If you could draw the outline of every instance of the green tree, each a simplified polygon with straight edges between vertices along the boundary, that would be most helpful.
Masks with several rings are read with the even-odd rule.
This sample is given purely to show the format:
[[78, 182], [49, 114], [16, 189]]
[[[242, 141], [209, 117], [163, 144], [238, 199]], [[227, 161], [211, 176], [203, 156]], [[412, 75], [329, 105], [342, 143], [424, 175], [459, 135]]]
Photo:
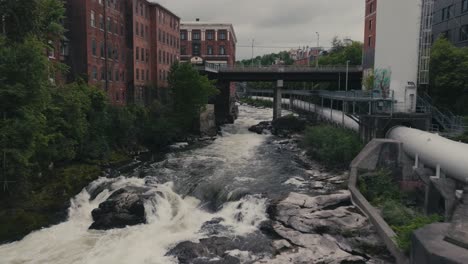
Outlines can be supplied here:
[[335, 37], [332, 42], [332, 47], [328, 53], [321, 57], [320, 56], [319, 63], [321, 65], [345, 65], [348, 60], [350, 65], [362, 65], [362, 55], [363, 43], [356, 41], [343, 41]]
[[438, 106], [447, 108], [459, 114], [468, 115], [468, 48], [458, 48], [454, 46], [449, 41], [444, 38], [437, 39], [432, 48], [431, 55], [430, 70], [430, 84], [429, 93], [433, 98], [436, 105]]
[[200, 75], [197, 70], [192, 67], [189, 63], [175, 63], [171, 68], [168, 79], [170, 89], [174, 114], [178, 125], [182, 130], [186, 132], [192, 129], [193, 121], [199, 117], [200, 112], [208, 102], [209, 98], [219, 93], [214, 84], [216, 82], [210, 80], [205, 76]]

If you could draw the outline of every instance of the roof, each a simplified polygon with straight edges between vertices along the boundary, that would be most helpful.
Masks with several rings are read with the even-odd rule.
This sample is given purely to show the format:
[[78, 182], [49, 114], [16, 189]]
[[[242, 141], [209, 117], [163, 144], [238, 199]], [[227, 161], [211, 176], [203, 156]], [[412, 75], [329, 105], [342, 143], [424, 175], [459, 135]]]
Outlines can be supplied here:
[[180, 20], [180, 17], [168, 9], [157, 2], [152, 2], [148, 0], [146, 0], [147, 3], [152, 6], [156, 6], [162, 9], [168, 13], [174, 16]]
[[233, 36], [234, 42], [238, 43], [237, 42], [237, 39], [233, 24], [229, 23], [224, 23], [214, 22], [210, 23], [208, 22], [188, 21], [181, 21], [180, 25], [180, 29], [185, 29], [188, 27], [213, 28], [211, 29], [221, 28], [226, 27], [224, 28], [229, 28]]

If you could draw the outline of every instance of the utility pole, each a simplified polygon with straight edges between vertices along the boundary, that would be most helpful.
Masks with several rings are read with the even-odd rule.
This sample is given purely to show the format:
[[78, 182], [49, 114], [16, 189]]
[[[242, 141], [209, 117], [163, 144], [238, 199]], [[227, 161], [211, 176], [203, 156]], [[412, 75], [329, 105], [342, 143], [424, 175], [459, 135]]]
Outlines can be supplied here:
[[254, 45], [255, 39], [252, 39], [252, 48], [251, 63], [252, 68], [253, 67], [254, 55]]
[[319, 64], [319, 63], [320, 47], [319, 49], [320, 45], [320, 36], [319, 32], [316, 32], [317, 36], [317, 47], [318, 51], [317, 49], [316, 62], [316, 68], [318, 68]]
[[107, 36], [108, 32], [107, 15], [107, 4], [106, 6], [107, 0], [103, 0], [103, 4], [104, 10], [103, 12], [104, 16], [104, 49], [105, 57], [104, 55], [105, 61], [105, 67], [104, 65], [105, 73], [105, 90], [107, 94], [109, 87], [109, 79], [108, 72], [109, 74], [108, 65], [108, 43]]
[[348, 59], [346, 62], [346, 91], [348, 91], [348, 81], [349, 65], [350, 61]]

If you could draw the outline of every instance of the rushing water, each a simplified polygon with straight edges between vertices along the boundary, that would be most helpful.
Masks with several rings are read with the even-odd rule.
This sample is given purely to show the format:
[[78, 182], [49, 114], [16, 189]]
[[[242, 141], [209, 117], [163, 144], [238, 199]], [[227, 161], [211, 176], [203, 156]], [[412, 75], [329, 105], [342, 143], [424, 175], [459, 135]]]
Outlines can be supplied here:
[[[223, 128], [223, 135], [210, 144], [200, 148], [169, 154], [164, 161], [140, 167], [132, 174], [112, 179], [101, 178], [92, 183], [72, 200], [68, 220], [60, 224], [34, 232], [20, 241], [0, 246], [0, 263], [126, 263], [178, 263], [174, 257], [166, 256], [167, 251], [179, 242], [188, 240], [194, 241], [211, 235], [202, 231], [203, 224], [214, 218], [223, 218], [223, 229], [218, 231], [227, 236], [242, 236], [256, 231], [260, 223], [267, 219], [266, 209], [268, 200], [276, 199], [293, 190], [305, 192], [307, 188], [301, 187], [303, 182], [295, 178], [304, 173], [304, 168], [294, 159], [294, 155], [270, 135], [258, 135], [247, 131], [248, 127], [262, 121], [271, 119], [271, 110], [240, 106], [240, 118], [232, 125], [228, 125]], [[128, 186], [143, 187], [151, 187], [148, 195], [153, 198], [146, 200], [145, 208], [148, 224], [104, 231], [88, 230], [92, 222], [91, 211], [104, 201], [117, 189]], [[103, 190], [95, 199], [91, 199], [87, 190], [94, 190], [105, 183], [110, 187]]]

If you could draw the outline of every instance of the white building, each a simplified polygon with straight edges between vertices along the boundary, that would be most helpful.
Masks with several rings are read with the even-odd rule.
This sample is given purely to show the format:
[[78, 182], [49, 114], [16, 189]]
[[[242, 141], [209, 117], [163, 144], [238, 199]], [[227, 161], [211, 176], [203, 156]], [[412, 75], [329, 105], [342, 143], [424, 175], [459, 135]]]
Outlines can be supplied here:
[[381, 0], [377, 2], [375, 59], [374, 70], [375, 82], [374, 89], [384, 88], [394, 92], [395, 104], [395, 112], [415, 112], [416, 108], [418, 76], [420, 35], [421, 11], [422, 0]]

